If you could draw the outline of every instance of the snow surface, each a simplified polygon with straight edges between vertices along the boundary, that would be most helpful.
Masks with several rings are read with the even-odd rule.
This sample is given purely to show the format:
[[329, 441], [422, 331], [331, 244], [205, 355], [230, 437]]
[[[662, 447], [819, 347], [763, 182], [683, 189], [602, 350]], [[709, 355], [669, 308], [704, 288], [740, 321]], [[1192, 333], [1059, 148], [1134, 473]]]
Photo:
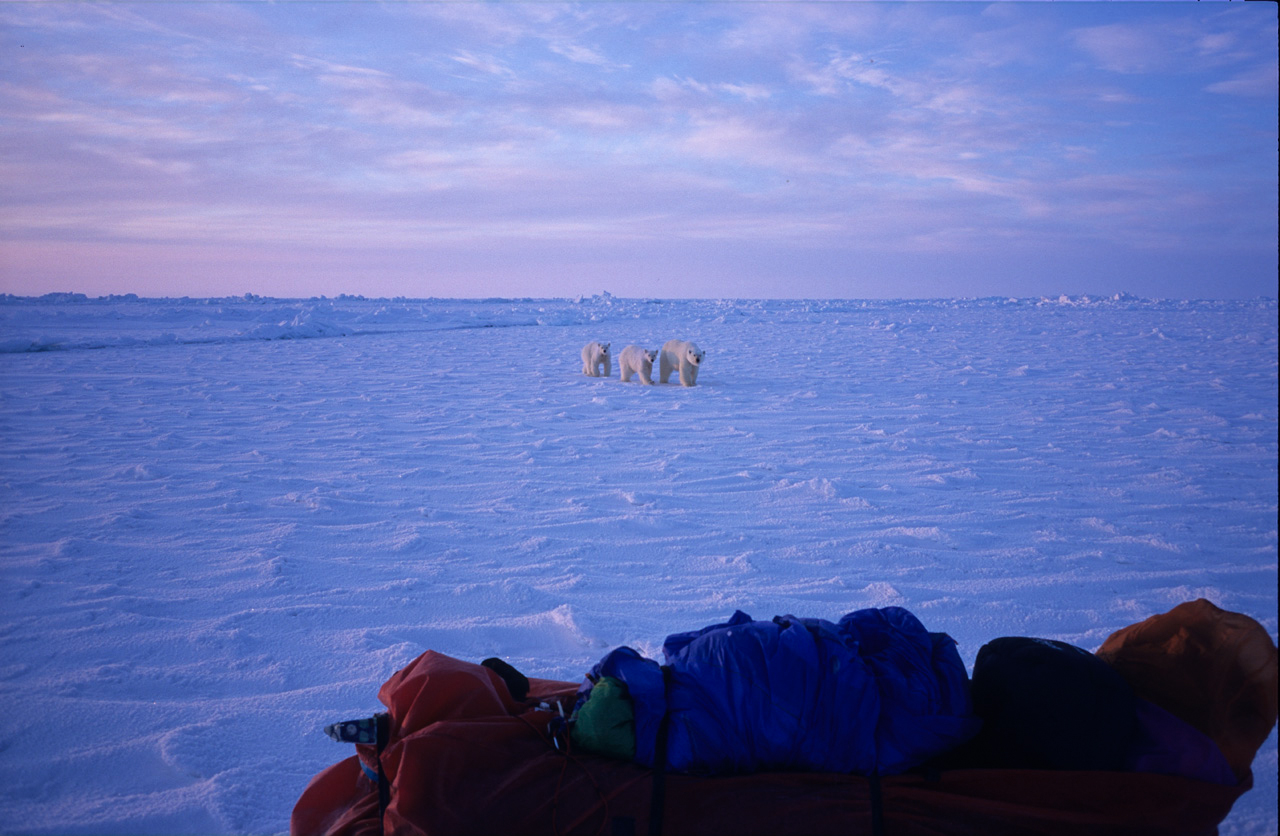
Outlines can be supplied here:
[[[429, 647], [470, 661], [498, 654], [531, 675], [577, 680], [608, 648], [627, 643], [656, 658], [664, 636], [746, 613], [835, 617], [862, 606], [907, 605], [932, 629], [951, 632], [969, 666], [983, 642], [1002, 635], [1036, 635], [1095, 648], [1114, 630], [1199, 596], [1252, 616], [1277, 635], [1277, 303], [1156, 302], [1126, 297], [915, 302], [566, 300], [148, 299], [62, 295], [31, 300], [0, 295], [0, 696], [0, 828], [11, 833], [280, 833], [310, 776], [350, 753], [321, 734], [322, 724], [374, 712], [382, 680]], [[579, 349], [593, 339], [655, 348], [672, 336], [696, 341], [708, 354], [696, 388], [583, 377]], [[1223, 834], [1277, 833], [1275, 732], [1255, 761], [1256, 783], [1223, 826]]]

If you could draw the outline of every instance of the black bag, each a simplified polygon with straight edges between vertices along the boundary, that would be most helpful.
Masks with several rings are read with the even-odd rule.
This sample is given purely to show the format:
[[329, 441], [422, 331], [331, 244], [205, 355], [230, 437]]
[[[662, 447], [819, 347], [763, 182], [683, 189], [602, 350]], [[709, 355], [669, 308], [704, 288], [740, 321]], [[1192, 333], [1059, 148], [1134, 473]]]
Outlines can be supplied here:
[[1060, 641], [1008, 636], [991, 641], [979, 649], [971, 684], [974, 712], [983, 719], [983, 728], [963, 756], [971, 765], [993, 768], [1124, 771], [1137, 726], [1136, 698], [1129, 684], [1111, 666], [1090, 652]]

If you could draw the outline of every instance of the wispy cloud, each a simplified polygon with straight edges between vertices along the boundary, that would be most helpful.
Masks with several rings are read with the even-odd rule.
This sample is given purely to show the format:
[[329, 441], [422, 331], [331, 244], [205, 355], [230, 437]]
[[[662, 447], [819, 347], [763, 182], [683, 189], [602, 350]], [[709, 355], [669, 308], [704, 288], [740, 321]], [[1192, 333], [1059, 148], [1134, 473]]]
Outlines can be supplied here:
[[1252, 68], [1234, 75], [1229, 78], [1206, 85], [1205, 89], [1210, 92], [1238, 96], [1275, 99], [1277, 92], [1278, 78], [1275, 64], [1260, 64]]
[[[1064, 252], [1212, 251], [1274, 200], [1275, 50], [1255, 9], [1154, 4], [443, 4], [290, 6], [205, 4], [0, 7], [8, 63], [1, 87], [0, 215], [10, 247], [73, 237], [182, 246], [273, 247], [314, 268], [316, 242], [358, 254], [363, 246], [412, 254], [417, 264], [450, 247], [470, 247], [515, 265], [536, 241], [547, 259], [573, 241], [601, 252], [615, 245], [639, 271], [647, 258], [697, 271], [707, 260], [772, 249], [798, 269], [818, 271], [860, 249], [894, 257], [920, 251], [973, 260], [985, 248], [1025, 253], [1028, 271]], [[1206, 211], [1221, 216], [1206, 236], [1193, 216]], [[1253, 264], [1271, 264], [1275, 247], [1250, 250]]]
[[677, 78], [669, 77], [660, 77], [652, 82], [651, 89], [654, 96], [660, 100], [671, 101], [680, 99], [691, 93], [701, 97], [712, 98], [732, 98], [751, 102], [770, 98], [771, 92], [767, 85], [756, 83], [745, 83], [723, 82], [707, 83], [686, 77]]
[[516, 75], [512, 69], [491, 55], [477, 54], [467, 50], [460, 50], [452, 55], [452, 60], [464, 66], [495, 77], [511, 78]]
[[577, 43], [557, 40], [553, 40], [548, 45], [550, 51], [576, 63], [592, 65], [598, 67], [624, 69], [624, 65], [616, 64], [596, 49]]
[[1118, 73], [1135, 73], [1150, 72], [1166, 68], [1174, 60], [1161, 33], [1153, 31], [1149, 28], [1130, 24], [1108, 24], [1077, 29], [1070, 33], [1071, 40], [1081, 49], [1093, 57], [1102, 68]]

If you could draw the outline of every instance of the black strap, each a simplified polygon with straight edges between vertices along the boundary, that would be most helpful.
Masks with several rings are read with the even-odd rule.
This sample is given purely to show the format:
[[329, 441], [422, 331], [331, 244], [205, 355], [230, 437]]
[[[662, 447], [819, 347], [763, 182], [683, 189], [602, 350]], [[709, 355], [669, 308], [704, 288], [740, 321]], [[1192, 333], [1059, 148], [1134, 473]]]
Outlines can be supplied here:
[[868, 778], [868, 783], [871, 808], [871, 818], [872, 836], [885, 836], [883, 803], [881, 782], [878, 772], [873, 772]]
[[375, 716], [376, 726], [376, 752], [379, 804], [379, 830], [383, 833], [383, 819], [390, 800], [390, 786], [383, 770], [382, 761], [383, 752], [389, 739], [390, 727], [390, 715], [386, 713], [380, 713]]
[[[654, 765], [651, 783], [651, 800], [649, 816], [648, 836], [661, 836], [663, 819], [665, 811], [665, 781], [667, 754], [667, 744], [669, 721], [669, 707], [660, 720], [655, 743]], [[669, 695], [671, 671], [670, 666], [662, 666], [664, 685], [664, 704]]]
[[530, 684], [527, 678], [520, 672], [508, 663], [496, 657], [491, 657], [482, 661], [481, 665], [492, 670], [499, 675], [506, 685], [511, 696], [516, 702], [523, 702], [528, 695]]
[[[375, 746], [379, 805], [379, 832], [382, 832], [382, 821], [390, 801], [390, 786], [382, 767], [382, 755], [389, 740], [391, 724], [390, 714], [383, 712], [371, 717], [345, 721], [324, 726], [324, 731], [334, 741]], [[362, 766], [368, 776], [367, 767]]]

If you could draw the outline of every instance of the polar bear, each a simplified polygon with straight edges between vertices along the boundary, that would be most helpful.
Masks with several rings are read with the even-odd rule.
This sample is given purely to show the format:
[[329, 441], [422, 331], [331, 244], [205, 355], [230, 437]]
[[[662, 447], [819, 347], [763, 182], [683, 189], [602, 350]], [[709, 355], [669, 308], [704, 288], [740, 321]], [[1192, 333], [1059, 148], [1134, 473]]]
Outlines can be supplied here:
[[[589, 342], [582, 350], [581, 354], [583, 362], [583, 374], [594, 377], [611, 377], [611, 358], [609, 352], [610, 343]], [[603, 366], [603, 374], [598, 373], [601, 366]]]
[[678, 369], [681, 385], [694, 387], [700, 366], [705, 354], [697, 345], [691, 342], [673, 339], [664, 344], [660, 353], [660, 382], [667, 383], [672, 372]]
[[619, 355], [619, 366], [621, 381], [628, 382], [633, 374], [638, 374], [641, 382], [648, 385], [653, 385], [652, 375], [653, 363], [659, 352], [644, 349], [636, 345], [627, 345]]

